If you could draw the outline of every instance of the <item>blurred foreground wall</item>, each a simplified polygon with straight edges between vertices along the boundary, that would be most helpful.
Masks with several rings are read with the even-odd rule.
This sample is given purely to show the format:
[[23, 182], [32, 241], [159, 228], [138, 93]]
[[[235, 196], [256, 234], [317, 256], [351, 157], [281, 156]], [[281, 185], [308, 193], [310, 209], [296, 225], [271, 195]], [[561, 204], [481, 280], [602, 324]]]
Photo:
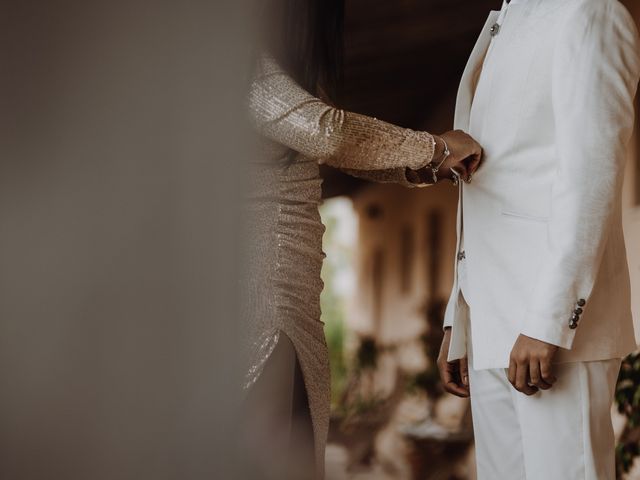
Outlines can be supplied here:
[[247, 70], [247, 27], [243, 1], [122, 1], [66, 0], [1, 2], [0, 13], [0, 479], [94, 480], [234, 478], [230, 436], [237, 399], [232, 378], [236, 373], [234, 232], [238, 171], [245, 159], [240, 107]]

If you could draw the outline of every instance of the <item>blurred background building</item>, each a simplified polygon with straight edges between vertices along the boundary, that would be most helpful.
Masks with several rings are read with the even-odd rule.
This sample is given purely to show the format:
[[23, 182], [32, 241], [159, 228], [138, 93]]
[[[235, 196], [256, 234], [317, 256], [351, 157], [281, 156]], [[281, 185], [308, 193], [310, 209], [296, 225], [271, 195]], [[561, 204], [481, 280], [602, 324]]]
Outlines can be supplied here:
[[[405, 189], [397, 186], [368, 184], [332, 170], [325, 170], [323, 218], [328, 227], [325, 239], [326, 262], [324, 270], [323, 318], [331, 353], [333, 381], [333, 418], [327, 457], [328, 479], [473, 479], [473, 446], [468, 402], [442, 393], [434, 360], [440, 343], [442, 316], [452, 283], [457, 192], [448, 182], [429, 189]], [[500, 0], [399, 0], [395, 2], [348, 0], [345, 87], [342, 100], [343, 107], [412, 128], [440, 133], [451, 129], [457, 84], [469, 54], [490, 9], [500, 9]], [[640, 138], [637, 131], [631, 144], [624, 191], [625, 227], [632, 280], [636, 332], [640, 332]], [[622, 442], [637, 446], [637, 433], [631, 432], [625, 417], [614, 412], [614, 423]], [[625, 0], [627, 7], [640, 25], [640, 0]], [[625, 478], [640, 478], [637, 466]]]

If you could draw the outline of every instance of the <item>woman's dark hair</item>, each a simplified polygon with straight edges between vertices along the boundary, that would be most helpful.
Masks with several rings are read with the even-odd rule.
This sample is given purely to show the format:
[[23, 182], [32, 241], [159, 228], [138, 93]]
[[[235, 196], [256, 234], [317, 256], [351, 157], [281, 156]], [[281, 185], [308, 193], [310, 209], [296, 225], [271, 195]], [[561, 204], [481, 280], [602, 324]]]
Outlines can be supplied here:
[[338, 102], [339, 89], [342, 79], [343, 46], [344, 0], [269, 0], [264, 3], [265, 9], [263, 20], [267, 20], [264, 38], [266, 50], [294, 80], [306, 90], [312, 94], [334, 103]]

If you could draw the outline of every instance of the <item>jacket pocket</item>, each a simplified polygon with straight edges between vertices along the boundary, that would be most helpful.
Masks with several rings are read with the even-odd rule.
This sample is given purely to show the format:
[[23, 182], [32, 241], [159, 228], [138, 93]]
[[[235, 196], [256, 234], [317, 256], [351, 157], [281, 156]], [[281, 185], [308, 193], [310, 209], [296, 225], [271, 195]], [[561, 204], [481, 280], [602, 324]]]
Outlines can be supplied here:
[[516, 212], [504, 210], [500, 213], [504, 217], [518, 220], [534, 222], [543, 223], [548, 223], [548, 217], [532, 215]]

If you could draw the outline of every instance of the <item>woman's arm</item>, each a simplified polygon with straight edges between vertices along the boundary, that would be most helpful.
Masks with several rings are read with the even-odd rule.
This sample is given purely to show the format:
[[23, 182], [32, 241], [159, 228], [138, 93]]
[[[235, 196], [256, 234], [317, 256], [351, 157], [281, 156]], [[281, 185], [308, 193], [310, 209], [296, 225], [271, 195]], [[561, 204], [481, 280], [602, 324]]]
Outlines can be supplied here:
[[406, 187], [414, 187], [422, 184], [421, 180], [414, 171], [403, 167], [397, 167], [399, 168], [376, 170], [359, 170], [342, 168], [342, 171], [351, 176], [370, 181], [380, 183], [392, 183], [399, 184]]
[[337, 168], [361, 171], [376, 170], [395, 171], [392, 176], [400, 180], [405, 168], [417, 170], [425, 166], [433, 160], [437, 143], [431, 134], [398, 127], [374, 118], [337, 109], [312, 96], [298, 85], [270, 58], [262, 58], [250, 92], [250, 109], [253, 121], [261, 134], [298, 152], [305, 156]]
[[433, 184], [434, 174], [430, 167], [434, 165], [439, 165], [436, 175], [438, 180], [444, 178], [452, 180], [454, 184], [460, 179], [470, 183], [473, 174], [479, 166], [482, 155], [482, 148], [468, 135], [460, 130], [446, 132], [441, 137], [435, 136], [436, 144], [434, 160], [431, 165], [419, 170], [413, 170], [401, 167], [381, 170], [359, 170], [342, 168], [343, 171], [353, 176], [380, 183], [397, 183], [406, 186], [424, 186]]

